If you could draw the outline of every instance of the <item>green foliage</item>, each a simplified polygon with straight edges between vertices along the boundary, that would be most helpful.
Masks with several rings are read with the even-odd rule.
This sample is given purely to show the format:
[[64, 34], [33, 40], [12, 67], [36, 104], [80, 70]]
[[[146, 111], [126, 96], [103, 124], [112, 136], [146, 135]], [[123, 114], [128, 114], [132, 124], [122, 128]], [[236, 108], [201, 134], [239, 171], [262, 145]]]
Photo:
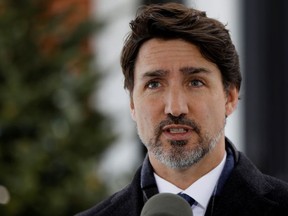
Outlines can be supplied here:
[[47, 0], [0, 0], [0, 185], [4, 186], [9, 190], [11, 198], [9, 203], [5, 205], [0, 205], [0, 215], [26, 216], [41, 215], [72, 215], [90, 206], [103, 198], [105, 191], [105, 184], [98, 179], [93, 168], [99, 157], [115, 137], [112, 132], [109, 119], [91, 106], [91, 97], [100, 78], [92, 66], [92, 56], [83, 47], [85, 40], [93, 34], [97, 26], [91, 22], [87, 20], [76, 27], [65, 29], [65, 18], [74, 10], [70, 10], [51, 16], [45, 16]]

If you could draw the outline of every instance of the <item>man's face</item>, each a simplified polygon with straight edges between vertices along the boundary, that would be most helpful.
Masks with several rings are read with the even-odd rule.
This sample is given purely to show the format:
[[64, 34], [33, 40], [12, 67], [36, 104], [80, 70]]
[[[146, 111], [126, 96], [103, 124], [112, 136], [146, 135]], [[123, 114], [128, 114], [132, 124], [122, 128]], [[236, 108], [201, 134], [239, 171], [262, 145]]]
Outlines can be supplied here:
[[225, 116], [230, 115], [236, 106], [238, 97], [238, 91], [233, 87], [227, 92], [224, 91], [221, 74], [217, 66], [203, 57], [198, 49], [195, 45], [179, 39], [168, 40], [152, 39], [143, 44], [139, 51], [135, 64], [134, 79], [134, 88], [132, 93], [130, 105], [132, 117], [136, 122], [138, 131], [140, 138], [147, 148], [149, 156], [154, 158], [169, 167], [180, 169], [189, 167], [198, 162], [214, 148], [218, 144], [224, 146], [224, 138]]

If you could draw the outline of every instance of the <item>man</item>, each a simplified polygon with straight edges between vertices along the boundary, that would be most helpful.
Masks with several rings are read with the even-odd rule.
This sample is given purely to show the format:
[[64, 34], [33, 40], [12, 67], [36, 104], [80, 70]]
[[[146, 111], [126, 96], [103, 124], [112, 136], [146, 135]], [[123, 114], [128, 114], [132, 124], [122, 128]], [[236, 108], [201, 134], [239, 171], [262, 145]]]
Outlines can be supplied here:
[[143, 7], [131, 23], [131, 32], [125, 42], [121, 58], [121, 63], [125, 79], [125, 87], [130, 91], [130, 104], [131, 114], [137, 125], [138, 134], [148, 151], [147, 156], [130, 184], [122, 190], [96, 206], [80, 214], [82, 216], [117, 216], [138, 216], [146, 201], [155, 194], [165, 192], [177, 194], [181, 193], [188, 195], [194, 199], [191, 209], [194, 215], [254, 215], [288, 215], [288, 185], [281, 181], [263, 174], [241, 153], [237, 151], [229, 140], [225, 138], [224, 131], [226, 119], [236, 108], [238, 101], [241, 79], [238, 56], [229, 34], [224, 25], [214, 19], [208, 18], [204, 12], [191, 9], [179, 4], [170, 3], [161, 5], [152, 5]]

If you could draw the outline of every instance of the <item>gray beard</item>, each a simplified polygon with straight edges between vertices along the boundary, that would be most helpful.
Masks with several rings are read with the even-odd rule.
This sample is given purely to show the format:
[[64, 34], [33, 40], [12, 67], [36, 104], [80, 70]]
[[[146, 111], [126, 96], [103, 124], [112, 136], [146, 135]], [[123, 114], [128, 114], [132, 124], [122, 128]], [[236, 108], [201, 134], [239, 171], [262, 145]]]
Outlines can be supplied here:
[[197, 145], [189, 148], [187, 146], [188, 140], [174, 141], [169, 141], [171, 148], [168, 150], [164, 150], [163, 143], [159, 139], [160, 135], [157, 135], [155, 139], [151, 139], [149, 143], [146, 146], [149, 152], [159, 161], [168, 167], [175, 169], [185, 169], [194, 165], [197, 163], [214, 148], [221, 138], [224, 133], [225, 123], [226, 125], [226, 120], [224, 120], [224, 124], [217, 133], [213, 135], [209, 135], [208, 133], [202, 134], [201, 129], [198, 125], [194, 123], [196, 128], [195, 131], [198, 135]]

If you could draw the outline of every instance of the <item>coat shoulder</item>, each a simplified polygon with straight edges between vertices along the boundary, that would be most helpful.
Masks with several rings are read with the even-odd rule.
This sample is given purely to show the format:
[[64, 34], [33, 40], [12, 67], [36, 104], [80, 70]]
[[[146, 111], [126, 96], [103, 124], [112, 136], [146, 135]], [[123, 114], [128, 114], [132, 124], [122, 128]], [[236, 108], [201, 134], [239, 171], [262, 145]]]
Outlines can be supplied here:
[[284, 204], [288, 209], [288, 183], [274, 177], [267, 175], [265, 175], [265, 178], [271, 189], [268, 195], [272, 200], [277, 200], [280, 204]]
[[142, 199], [142, 191], [140, 187], [140, 168], [136, 173], [131, 183], [121, 190], [115, 193], [106, 199], [89, 209], [83, 212], [77, 214], [74, 216], [117, 216], [133, 216], [140, 215], [141, 207], [143, 206]]
[[[237, 168], [236, 168], [238, 175], [236, 175], [238, 179], [238, 185], [242, 185], [242, 192], [246, 190], [246, 200], [250, 199], [251, 203], [251, 209], [258, 207], [257, 211], [254, 212], [259, 212], [259, 209], [266, 210], [265, 214], [270, 215], [288, 215], [288, 183], [284, 181], [269, 175], [263, 174], [247, 157], [240, 153], [240, 160]], [[267, 212], [271, 212], [270, 214]]]
[[[77, 214], [74, 216], [92, 216], [109, 215], [113, 215], [113, 211], [116, 211], [119, 207], [120, 205], [117, 203], [121, 203], [121, 200], [124, 200], [129, 197], [129, 191], [126, 187], [118, 192], [112, 195], [106, 199], [96, 205], [85, 211]], [[115, 197], [119, 199], [118, 200], [116, 203], [114, 201]], [[113, 209], [111, 208], [112, 204], [113, 202]]]

